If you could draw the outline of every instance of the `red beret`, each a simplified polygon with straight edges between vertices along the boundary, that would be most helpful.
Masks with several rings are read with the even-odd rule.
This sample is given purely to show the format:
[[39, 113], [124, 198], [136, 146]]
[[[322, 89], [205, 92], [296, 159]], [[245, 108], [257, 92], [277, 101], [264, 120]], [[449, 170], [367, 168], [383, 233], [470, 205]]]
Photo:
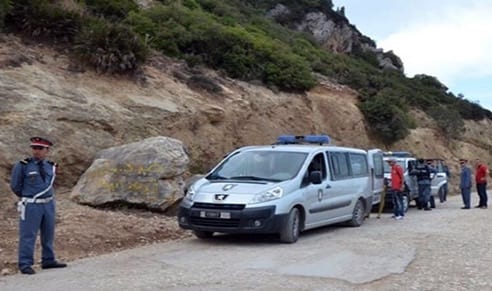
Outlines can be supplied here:
[[53, 145], [53, 143], [48, 140], [44, 138], [38, 137], [33, 137], [30, 139], [31, 143], [30, 146], [38, 146], [49, 147]]

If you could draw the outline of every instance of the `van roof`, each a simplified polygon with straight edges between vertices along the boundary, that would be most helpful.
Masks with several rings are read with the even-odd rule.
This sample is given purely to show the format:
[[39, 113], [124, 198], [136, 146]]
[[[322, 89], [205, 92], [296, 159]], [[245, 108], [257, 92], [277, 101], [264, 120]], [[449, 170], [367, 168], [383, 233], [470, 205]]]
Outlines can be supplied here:
[[385, 161], [391, 158], [397, 160], [397, 161], [410, 160], [416, 160], [416, 158], [414, 157], [407, 157], [391, 156], [385, 156], [384, 155], [383, 160], [385, 160]]
[[323, 145], [301, 144], [290, 144], [286, 145], [282, 144], [276, 144], [272, 145], [265, 145], [247, 146], [237, 149], [241, 151], [250, 150], [254, 151], [257, 150], [268, 150], [279, 151], [298, 152], [309, 153], [315, 151], [321, 150], [340, 151], [348, 151], [358, 153], [362, 153], [366, 154], [368, 152], [363, 149], [347, 147], [343, 147], [331, 145]]

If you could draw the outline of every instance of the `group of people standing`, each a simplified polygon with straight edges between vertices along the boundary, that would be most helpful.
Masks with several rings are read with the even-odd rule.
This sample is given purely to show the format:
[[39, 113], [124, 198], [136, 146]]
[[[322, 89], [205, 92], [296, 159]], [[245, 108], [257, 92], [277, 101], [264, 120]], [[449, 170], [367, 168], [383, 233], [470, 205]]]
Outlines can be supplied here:
[[[435, 208], [435, 203], [433, 198], [431, 195], [431, 187], [432, 175], [437, 173], [436, 169], [432, 166], [432, 160], [425, 161], [424, 159], [418, 159], [415, 167], [409, 169], [409, 174], [416, 177], [418, 188], [417, 208], [429, 211], [433, 208]], [[403, 219], [405, 210], [403, 203], [405, 187], [404, 171], [394, 158], [388, 158], [388, 162], [391, 168], [391, 185], [389, 185], [389, 189], [392, 196], [394, 218], [398, 220]], [[446, 200], [447, 188], [447, 181], [444, 187], [445, 192], [440, 199], [442, 203]], [[449, 172], [446, 167], [446, 173], [449, 178]]]
[[[488, 209], [488, 197], [486, 187], [487, 189], [487, 177], [489, 173], [488, 167], [479, 159], [476, 159], [475, 178], [476, 188], [479, 198], [479, 203], [474, 208]], [[471, 200], [472, 178], [472, 169], [468, 165], [468, 161], [465, 159], [460, 159], [461, 172], [460, 175], [460, 188], [464, 206], [463, 205], [462, 209], [471, 209]]]
[[[428, 211], [435, 207], [435, 203], [434, 198], [431, 194], [431, 184], [433, 175], [437, 175], [437, 171], [433, 166], [431, 160], [418, 159], [415, 167], [409, 170], [409, 175], [416, 176], [418, 187], [418, 193], [417, 208]], [[401, 166], [399, 166], [394, 158], [389, 158], [388, 162], [391, 168], [391, 184], [388, 186], [392, 195], [394, 218], [400, 221], [404, 216], [404, 210], [403, 199], [405, 188], [404, 172]], [[474, 208], [488, 209], [487, 180], [489, 173], [488, 167], [480, 160], [477, 158], [476, 163], [475, 174], [474, 172], [476, 188], [479, 198], [479, 203]], [[461, 170], [460, 177], [460, 185], [461, 193], [464, 205], [461, 209], [471, 209], [471, 191], [473, 182], [472, 177], [472, 170], [468, 165], [467, 159], [460, 159]], [[445, 202], [447, 199], [448, 186], [446, 182], [439, 194], [439, 199], [441, 203]], [[448, 178], [450, 177], [449, 168], [443, 163], [443, 168]]]

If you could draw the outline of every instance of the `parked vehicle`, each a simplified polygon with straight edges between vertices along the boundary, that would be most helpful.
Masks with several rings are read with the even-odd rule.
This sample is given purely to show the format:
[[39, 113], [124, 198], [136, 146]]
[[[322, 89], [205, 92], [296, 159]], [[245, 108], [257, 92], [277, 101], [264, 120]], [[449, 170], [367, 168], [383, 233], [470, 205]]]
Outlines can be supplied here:
[[345, 222], [353, 226], [360, 226], [369, 214], [373, 201], [382, 192], [384, 175], [382, 152], [377, 149], [368, 151], [361, 149], [329, 145], [329, 136], [300, 136], [287, 135], [279, 137], [275, 145], [251, 146], [239, 148], [228, 155], [204, 177], [192, 184], [189, 188], [180, 206], [178, 220], [180, 227], [192, 230], [198, 238], [210, 238], [215, 233], [274, 233], [279, 234], [281, 242], [294, 243], [302, 231], [335, 223]]
[[[418, 195], [418, 184], [415, 176], [410, 175], [410, 171], [417, 165], [417, 159], [409, 152], [400, 151], [398, 152], [388, 152], [384, 153], [384, 167], [385, 183], [389, 184], [391, 182], [390, 175], [390, 167], [386, 161], [391, 157], [395, 158], [397, 162], [402, 168], [404, 172], [405, 187], [404, 194], [405, 194], [404, 201], [404, 210], [407, 211], [411, 201], [415, 201], [417, 205]], [[447, 182], [446, 166], [444, 164], [443, 159], [437, 158], [424, 158], [424, 160], [432, 165], [436, 169], [437, 173], [431, 175], [431, 205], [435, 205], [435, 197], [440, 197], [440, 195], [444, 190], [444, 186]], [[385, 200], [385, 207], [392, 207], [392, 202], [391, 195], [386, 195]]]

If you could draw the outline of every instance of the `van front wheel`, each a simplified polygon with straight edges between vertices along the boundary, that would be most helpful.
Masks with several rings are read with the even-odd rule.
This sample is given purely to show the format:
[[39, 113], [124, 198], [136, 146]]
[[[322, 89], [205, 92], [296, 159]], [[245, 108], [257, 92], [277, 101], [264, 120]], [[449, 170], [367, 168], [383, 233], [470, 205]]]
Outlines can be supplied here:
[[287, 220], [281, 232], [280, 233], [280, 241], [286, 243], [295, 243], [298, 239], [300, 232], [300, 218], [299, 211], [297, 208], [293, 208], [290, 212]]
[[202, 231], [194, 230], [193, 232], [196, 237], [202, 239], [207, 239], [212, 238], [213, 234], [213, 232], [207, 231]]
[[352, 218], [349, 222], [349, 225], [355, 227], [361, 226], [365, 217], [365, 210], [363, 202], [359, 199], [356, 203], [352, 214]]

